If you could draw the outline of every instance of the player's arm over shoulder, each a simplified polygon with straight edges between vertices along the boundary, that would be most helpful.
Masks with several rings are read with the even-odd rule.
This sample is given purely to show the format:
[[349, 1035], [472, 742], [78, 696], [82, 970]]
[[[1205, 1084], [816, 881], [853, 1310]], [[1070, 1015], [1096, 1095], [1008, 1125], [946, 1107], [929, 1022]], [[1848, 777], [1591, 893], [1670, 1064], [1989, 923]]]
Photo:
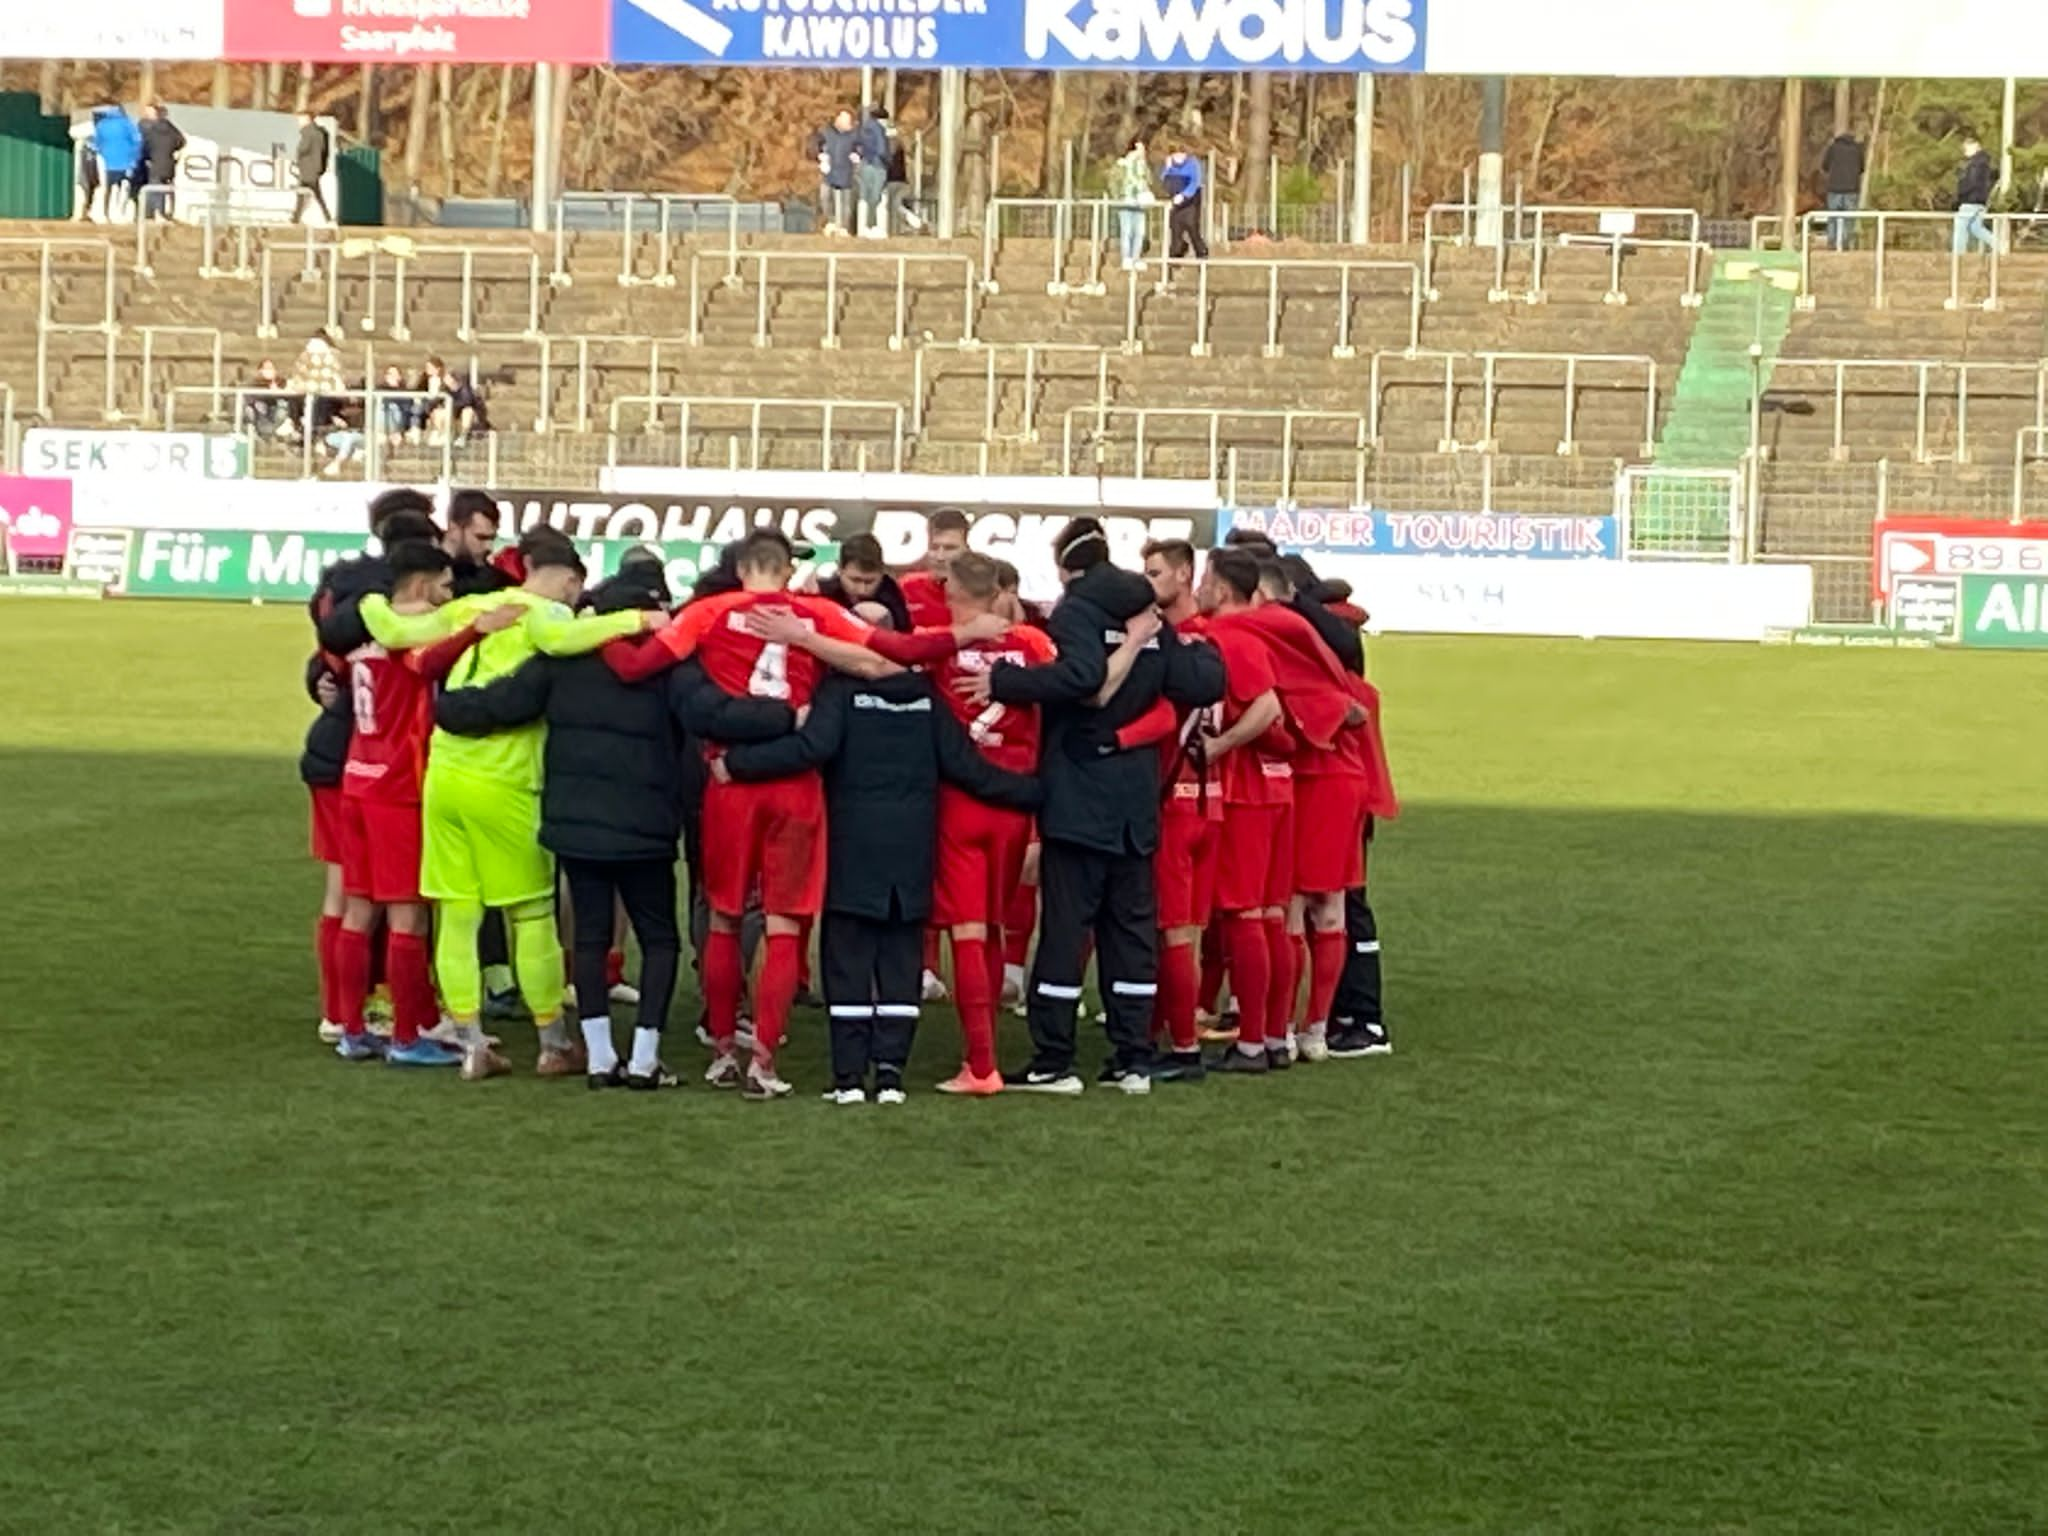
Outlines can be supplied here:
[[474, 599], [461, 599], [425, 613], [401, 615], [395, 611], [386, 595], [374, 592], [363, 595], [358, 606], [358, 613], [371, 638], [387, 650], [403, 650], [431, 644], [448, 636], [472, 621], [477, 615]]
[[611, 641], [640, 633], [647, 628], [646, 614], [640, 609], [627, 609], [611, 614], [576, 614], [565, 605], [553, 602], [534, 606], [525, 617], [527, 632], [536, 649], [545, 654], [557, 656], [576, 656], [598, 650]]

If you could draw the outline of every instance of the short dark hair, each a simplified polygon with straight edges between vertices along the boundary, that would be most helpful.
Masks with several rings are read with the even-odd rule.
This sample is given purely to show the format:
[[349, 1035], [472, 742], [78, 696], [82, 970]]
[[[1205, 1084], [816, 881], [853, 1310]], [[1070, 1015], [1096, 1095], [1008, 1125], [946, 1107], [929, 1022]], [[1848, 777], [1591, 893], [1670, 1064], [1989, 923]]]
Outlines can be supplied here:
[[849, 536], [841, 542], [838, 564], [842, 568], [878, 571], [886, 569], [880, 541], [873, 535], [866, 532]]
[[521, 551], [529, 573], [544, 568], [563, 568], [571, 570], [579, 576], [587, 575], [587, 567], [573, 543], [565, 537], [558, 536], [550, 539], [522, 541]]
[[961, 508], [947, 506], [938, 508], [930, 514], [927, 520], [929, 532], [952, 531], [965, 533], [971, 528], [971, 520]]
[[1305, 557], [1298, 554], [1287, 554], [1279, 557], [1279, 564], [1294, 591], [1300, 593], [1314, 593], [1320, 584], [1320, 578]]
[[574, 543], [562, 530], [550, 524], [542, 523], [528, 529], [518, 542], [517, 548], [522, 557], [531, 564], [536, 553], [545, 549], [565, 549], [574, 554]]
[[431, 520], [434, 509], [433, 499], [422, 491], [409, 487], [394, 487], [372, 498], [368, 505], [369, 528], [374, 535], [379, 533], [385, 520], [394, 514], [403, 511], [416, 512]]
[[426, 512], [409, 509], [401, 509], [390, 514], [377, 525], [376, 536], [388, 552], [403, 543], [420, 542], [434, 543], [439, 539], [440, 530]]
[[1157, 556], [1170, 565], [1186, 569], [1193, 569], [1196, 558], [1192, 543], [1179, 539], [1151, 540], [1145, 544], [1141, 552], [1146, 559]]
[[1258, 558], [1246, 549], [1225, 546], [1210, 551], [1205, 569], [1232, 590], [1240, 600], [1249, 602], [1258, 591], [1260, 571]]
[[1062, 570], [1078, 573], [1107, 562], [1108, 554], [1106, 533], [1100, 520], [1090, 515], [1072, 518], [1061, 530], [1054, 540], [1055, 561]]
[[1002, 591], [1017, 591], [1021, 586], [1021, 574], [1016, 566], [1010, 561], [997, 559], [996, 562], [998, 586]]
[[956, 586], [966, 595], [977, 600], [985, 600], [994, 596], [1001, 590], [1001, 571], [997, 561], [987, 555], [969, 551], [957, 558], [948, 572], [947, 582], [948, 588]]
[[429, 540], [407, 538], [391, 546], [386, 556], [395, 587], [411, 576], [443, 572], [452, 569], [452, 557], [437, 544]]
[[1284, 600], [1292, 595], [1294, 588], [1286, 569], [1278, 559], [1260, 559], [1258, 563], [1258, 582], [1260, 587], [1271, 599]]
[[740, 541], [735, 559], [736, 569], [743, 572], [750, 570], [764, 572], [789, 570], [796, 564], [792, 542], [779, 531], [771, 528], [761, 528], [753, 531]]
[[1224, 539], [1225, 547], [1246, 549], [1269, 555], [1278, 555], [1277, 547], [1268, 535], [1256, 529], [1244, 527], [1231, 529]]
[[452, 493], [448, 505], [447, 522], [450, 529], [464, 527], [480, 517], [487, 517], [495, 524], [502, 522], [502, 511], [495, 497], [486, 491], [475, 489], [461, 489]]

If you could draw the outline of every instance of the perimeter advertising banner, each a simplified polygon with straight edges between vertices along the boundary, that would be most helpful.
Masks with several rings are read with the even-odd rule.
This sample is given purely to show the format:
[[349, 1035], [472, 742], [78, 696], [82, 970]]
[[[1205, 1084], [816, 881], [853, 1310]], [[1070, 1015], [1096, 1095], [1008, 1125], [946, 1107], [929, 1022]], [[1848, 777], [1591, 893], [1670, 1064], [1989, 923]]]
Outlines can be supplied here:
[[46, 59], [85, 59], [211, 60], [223, 57], [224, 19], [222, 0], [79, 0], [70, 4], [52, 4], [34, 0], [11, 0], [0, 7], [5, 14], [4, 45], [9, 58]]
[[1372, 509], [1232, 508], [1221, 514], [1223, 534], [1245, 527], [1264, 534], [1277, 545], [1315, 559], [1317, 555], [1449, 556], [1551, 560], [1620, 560], [1622, 553], [1618, 519], [1612, 515], [1561, 515], [1506, 512], [1394, 512]]
[[1922, 514], [1880, 516], [1872, 525], [1872, 597], [1881, 604], [1890, 602], [1901, 579], [1958, 577], [1974, 575], [2048, 576], [2048, 523], [2019, 523], [2003, 520], [1964, 519]]
[[601, 63], [607, 60], [610, 38], [606, 0], [225, 0], [225, 37], [228, 56], [238, 60], [376, 63]]

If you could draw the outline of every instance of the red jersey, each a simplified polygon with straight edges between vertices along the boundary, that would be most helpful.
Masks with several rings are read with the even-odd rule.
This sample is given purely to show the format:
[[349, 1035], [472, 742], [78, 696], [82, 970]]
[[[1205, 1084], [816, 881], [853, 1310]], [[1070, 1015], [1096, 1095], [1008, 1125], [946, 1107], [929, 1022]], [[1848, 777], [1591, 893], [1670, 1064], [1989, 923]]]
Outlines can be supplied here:
[[899, 578], [899, 586], [914, 628], [946, 628], [952, 623], [943, 579], [932, 571], [913, 571]]
[[[1226, 671], [1226, 694], [1221, 704], [1223, 728], [1234, 725], [1258, 696], [1277, 687], [1277, 675], [1265, 643], [1255, 634], [1228, 622], [1212, 624], [1206, 633], [1222, 654]], [[1224, 801], [1230, 805], [1287, 805], [1292, 801], [1292, 766], [1283, 758], [1264, 756], [1253, 741], [1226, 753], [1219, 764]]]
[[1055, 659], [1056, 649], [1043, 631], [1016, 625], [1006, 635], [956, 652], [933, 670], [938, 689], [983, 755], [999, 767], [1028, 775], [1036, 770], [1040, 736], [1039, 710], [1034, 706], [1008, 705], [994, 701], [979, 706], [954, 690], [953, 683], [962, 677], [984, 675], [1002, 661], [1022, 666], [1042, 665]]
[[[1219, 766], [1195, 766], [1189, 751], [1191, 743], [1206, 731], [1211, 734], [1223, 729], [1221, 703], [1200, 708], [1179, 711], [1177, 731], [1160, 742], [1162, 782], [1170, 782], [1169, 803], [1183, 809], [1200, 811], [1209, 821], [1221, 820], [1223, 802]], [[1174, 629], [1184, 642], [1204, 643], [1208, 632], [1206, 620], [1198, 613], [1185, 619], [1174, 621]]]
[[837, 603], [812, 593], [735, 591], [692, 602], [652, 640], [679, 660], [700, 654], [708, 678], [731, 695], [778, 699], [797, 709], [809, 705], [826, 665], [806, 652], [756, 636], [747, 627], [747, 615], [758, 608], [789, 611], [824, 636], [858, 645], [866, 645], [875, 631]]
[[348, 681], [353, 703], [354, 732], [343, 771], [342, 786], [344, 794], [388, 804], [418, 805], [433, 720], [433, 682], [421, 663], [428, 653], [421, 650], [390, 652], [374, 642], [351, 653], [347, 659]]

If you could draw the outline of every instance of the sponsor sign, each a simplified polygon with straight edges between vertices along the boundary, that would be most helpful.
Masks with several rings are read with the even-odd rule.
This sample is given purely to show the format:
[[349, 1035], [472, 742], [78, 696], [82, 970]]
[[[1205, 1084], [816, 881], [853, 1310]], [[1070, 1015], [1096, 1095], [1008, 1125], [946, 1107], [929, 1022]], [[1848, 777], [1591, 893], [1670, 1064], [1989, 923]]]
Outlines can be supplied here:
[[73, 578], [91, 583], [111, 593], [124, 591], [132, 536], [131, 530], [92, 530], [75, 528], [71, 534], [67, 555], [67, 567]]
[[[241, 479], [249, 474], [249, 444], [236, 436], [194, 433], [51, 428], [32, 428], [23, 435], [22, 465], [30, 475], [80, 477], [115, 476], [151, 484], [134, 488], [146, 495], [161, 495], [165, 478], [194, 480]], [[82, 515], [76, 520], [86, 524], [92, 520]]]
[[1082, 512], [1102, 518], [1114, 561], [1135, 568], [1146, 541], [1183, 538], [1202, 546], [1215, 540], [1214, 486], [1204, 482], [1038, 477], [971, 477], [811, 472], [742, 472], [621, 467], [606, 471], [606, 492], [500, 492], [512, 523], [522, 529], [546, 520], [579, 537], [690, 539], [723, 545], [755, 526], [778, 526], [795, 541], [833, 544], [855, 533], [871, 533], [881, 542], [885, 562], [901, 569], [926, 555], [927, 517], [941, 507], [958, 507], [972, 518], [969, 547], [1017, 565], [1025, 597], [1048, 601], [1060, 591], [1051, 553], [1051, 541], [1066, 520]]
[[[297, 199], [297, 178], [293, 167], [300, 125], [293, 114], [175, 104], [166, 111], [188, 140], [174, 181], [174, 212], [178, 220], [285, 224], [293, 222]], [[333, 155], [321, 184], [329, 210], [339, 208], [339, 165]], [[338, 126], [332, 116], [315, 120], [335, 144]], [[316, 223], [320, 216], [315, 208], [307, 216]]]
[[2048, 524], [1957, 519], [1918, 515], [1880, 517], [1873, 525], [1872, 597], [1883, 603], [1890, 600], [1896, 580], [1906, 578], [1974, 575], [2048, 575]]
[[1902, 577], [1894, 578], [1890, 602], [1891, 624], [1895, 632], [1953, 643], [1958, 640], [1961, 610], [1958, 579], [1953, 577]]
[[0, 475], [0, 533], [4, 533], [6, 552], [10, 560], [59, 558], [65, 556], [73, 522], [71, 484], [67, 479]]
[[101, 59], [210, 60], [223, 56], [223, 0], [90, 0], [70, 5], [21, 2], [6, 8], [6, 46], [9, 57], [33, 59]]
[[1374, 71], [1407, 72], [1424, 67], [1427, 8], [1440, 0], [610, 0], [614, 62], [818, 66], [863, 65], [1027, 69]]
[[606, 60], [609, 40], [606, 0], [225, 0], [226, 56], [239, 60], [374, 63], [597, 63]]
[[1506, 512], [1482, 513], [1395, 512], [1368, 509], [1351, 510], [1238, 508], [1221, 514], [1225, 533], [1244, 527], [1266, 534], [1276, 544], [1314, 558], [1326, 554], [1441, 555], [1535, 559], [1620, 559], [1622, 551], [1616, 516], [1547, 515]]
[[97, 599], [106, 595], [100, 585], [61, 575], [0, 575], [0, 596], [11, 597]]
[[1961, 592], [1961, 643], [1968, 647], [2012, 649], [2048, 649], [2048, 576], [1967, 575], [1957, 578]]
[[126, 474], [86, 475], [73, 480], [74, 524], [88, 528], [167, 527], [206, 530], [255, 530], [361, 534], [367, 529], [367, 503], [388, 487], [382, 483], [354, 484], [320, 479], [296, 481], [210, 480], [198, 478], [149, 480]]
[[1376, 631], [1761, 641], [1769, 630], [1799, 630], [1811, 622], [1812, 574], [1810, 566], [1584, 560], [1537, 560], [1472, 557], [1348, 555], [1316, 560], [1318, 574], [1346, 580]]

